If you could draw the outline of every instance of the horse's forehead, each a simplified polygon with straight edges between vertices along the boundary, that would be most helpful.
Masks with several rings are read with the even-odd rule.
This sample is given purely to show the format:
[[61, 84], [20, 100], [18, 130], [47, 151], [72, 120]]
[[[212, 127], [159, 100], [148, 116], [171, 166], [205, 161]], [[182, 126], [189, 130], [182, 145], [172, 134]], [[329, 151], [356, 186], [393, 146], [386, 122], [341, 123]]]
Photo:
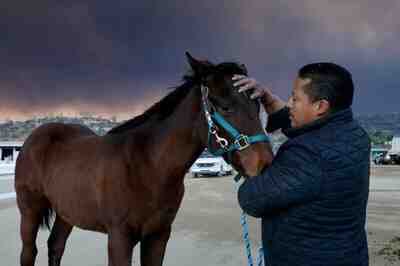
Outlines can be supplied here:
[[220, 75], [219, 79], [219, 88], [224, 96], [228, 96], [229, 95], [233, 97], [245, 98], [248, 100], [252, 99], [250, 97], [251, 95], [254, 91], [254, 89], [246, 90], [245, 92], [241, 93], [235, 93], [235, 89], [237, 89], [233, 86], [234, 80], [233, 82], [232, 77], [236, 74], [226, 73], [222, 75]]
[[233, 83], [232, 78], [234, 74], [228, 73], [217, 73], [213, 75], [212, 79], [218, 83], [218, 84], [222, 84], [224, 83], [229, 85]]
[[230, 94], [234, 87], [233, 86], [232, 76], [234, 75], [225, 74], [223, 75], [218, 75], [212, 78], [213, 82], [212, 83], [216, 90], [224, 94]]

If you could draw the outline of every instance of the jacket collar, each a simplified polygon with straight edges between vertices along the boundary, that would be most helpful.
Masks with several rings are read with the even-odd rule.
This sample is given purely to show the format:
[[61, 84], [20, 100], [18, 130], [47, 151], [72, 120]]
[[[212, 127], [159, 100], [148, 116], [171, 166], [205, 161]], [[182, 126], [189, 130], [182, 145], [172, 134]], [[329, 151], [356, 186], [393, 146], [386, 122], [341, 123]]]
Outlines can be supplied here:
[[351, 108], [346, 108], [323, 117], [310, 123], [298, 128], [288, 128], [283, 130], [283, 133], [290, 138], [296, 137], [310, 131], [318, 129], [329, 123], [341, 124], [347, 122], [349, 122], [353, 120], [353, 113]]

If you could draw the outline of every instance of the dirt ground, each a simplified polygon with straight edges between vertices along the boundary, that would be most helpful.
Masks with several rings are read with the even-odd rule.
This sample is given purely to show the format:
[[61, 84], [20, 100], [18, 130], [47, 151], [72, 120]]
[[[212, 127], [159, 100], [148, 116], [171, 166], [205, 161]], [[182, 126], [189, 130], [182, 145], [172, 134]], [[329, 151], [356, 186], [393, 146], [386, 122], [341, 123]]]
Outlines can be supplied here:
[[385, 190], [378, 186], [370, 187], [370, 197], [368, 205], [367, 225], [368, 233], [368, 241], [370, 253], [370, 265], [384, 266], [395, 265], [400, 265], [400, 188], [398, 184], [400, 184], [400, 166], [373, 166], [371, 169], [371, 182], [383, 180], [385, 183]]
[[[240, 241], [240, 232], [233, 224], [238, 223], [239, 216], [238, 211], [233, 205], [237, 205], [236, 198], [229, 199], [229, 197], [235, 197], [234, 184], [230, 177], [212, 179], [206, 178], [195, 179], [187, 178], [186, 195], [182, 207], [175, 224], [176, 228], [185, 229], [191, 231], [197, 231], [207, 235], [205, 238], [215, 238], [216, 241]], [[368, 206], [367, 223], [368, 239], [370, 259], [370, 265], [377, 266], [400, 266], [400, 166], [373, 166], [371, 169], [371, 175], [370, 196]], [[260, 225], [258, 221], [254, 219], [250, 219], [251, 236], [254, 243], [259, 243]]]
[[[173, 232], [166, 253], [165, 266], [180, 265], [189, 265], [193, 266], [208, 265], [220, 266], [225, 265], [246, 265], [241, 234], [240, 219], [240, 209], [237, 202], [236, 188], [232, 176], [203, 178], [193, 178], [188, 175], [185, 179], [185, 196], [173, 226]], [[377, 266], [400, 266], [400, 166], [373, 166], [371, 170], [370, 196], [368, 206], [367, 225], [370, 260], [370, 265]], [[62, 265], [66, 266], [77, 265], [97, 266], [106, 264], [107, 259], [106, 246], [106, 236], [87, 231], [75, 229], [69, 241]], [[14, 199], [0, 201], [0, 233], [2, 237], [0, 241], [0, 266], [6, 266], [16, 265], [20, 249], [19, 230], [19, 216]], [[39, 252], [37, 265], [47, 265], [47, 254], [46, 243], [48, 235], [48, 231], [41, 231], [38, 238]], [[250, 238], [254, 248], [254, 252], [260, 241], [260, 220], [249, 218]], [[139, 265], [138, 258], [138, 249], [135, 249], [134, 261], [133, 265]]]
[[400, 177], [400, 166], [398, 165], [372, 165], [371, 168], [371, 176], [384, 177]]

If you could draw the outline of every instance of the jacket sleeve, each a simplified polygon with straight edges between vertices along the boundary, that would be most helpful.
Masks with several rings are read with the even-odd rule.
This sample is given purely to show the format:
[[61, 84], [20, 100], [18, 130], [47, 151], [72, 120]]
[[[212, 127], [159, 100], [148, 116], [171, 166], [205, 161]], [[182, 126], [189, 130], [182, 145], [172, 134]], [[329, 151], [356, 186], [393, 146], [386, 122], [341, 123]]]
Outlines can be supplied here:
[[322, 171], [319, 156], [310, 149], [301, 144], [294, 144], [287, 147], [282, 151], [278, 153], [270, 167], [265, 169], [260, 175], [246, 179], [240, 187], [238, 191], [238, 197], [239, 203], [243, 211], [254, 217], [260, 217], [288, 208], [293, 205], [305, 203], [314, 199], [319, 193], [322, 181]]
[[275, 131], [279, 129], [285, 130], [291, 127], [291, 122], [289, 116], [289, 111], [288, 107], [284, 107], [268, 116], [268, 120], [266, 130], [269, 133]]

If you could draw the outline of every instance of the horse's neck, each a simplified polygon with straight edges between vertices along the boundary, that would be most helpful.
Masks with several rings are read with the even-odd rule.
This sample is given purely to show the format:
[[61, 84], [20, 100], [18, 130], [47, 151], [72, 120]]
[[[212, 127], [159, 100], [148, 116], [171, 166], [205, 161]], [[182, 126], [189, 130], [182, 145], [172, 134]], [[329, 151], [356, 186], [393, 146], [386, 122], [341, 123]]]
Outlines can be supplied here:
[[[169, 178], [168, 183], [182, 180], [184, 175], [196, 159], [200, 154], [204, 148], [201, 138], [205, 136], [199, 136], [199, 124], [203, 123], [202, 119], [201, 96], [200, 91], [193, 87], [186, 97], [180, 103], [169, 117], [153, 126], [148, 135], [148, 143], [145, 148], [150, 160], [157, 169], [162, 172], [160, 178]], [[206, 131], [201, 134], [207, 134]]]

